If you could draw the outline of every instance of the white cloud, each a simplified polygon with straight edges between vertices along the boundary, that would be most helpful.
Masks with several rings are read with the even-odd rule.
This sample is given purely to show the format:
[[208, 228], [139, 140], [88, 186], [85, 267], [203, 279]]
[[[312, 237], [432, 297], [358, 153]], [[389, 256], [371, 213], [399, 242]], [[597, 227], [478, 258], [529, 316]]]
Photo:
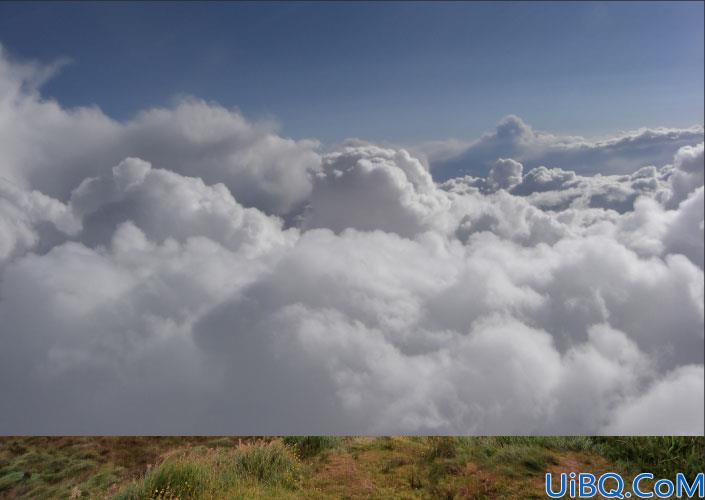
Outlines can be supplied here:
[[412, 236], [428, 227], [433, 216], [448, 207], [448, 202], [442, 194], [437, 192], [431, 176], [419, 161], [404, 150], [383, 149], [375, 146], [349, 146], [340, 151], [324, 156], [323, 169], [316, 177], [308, 208], [304, 218], [304, 226], [308, 228], [327, 227], [337, 232], [347, 228], [367, 230], [378, 229], [397, 233], [406, 236]]
[[[96, 109], [67, 110], [41, 97], [36, 86], [46, 71], [41, 66], [10, 63], [0, 54], [0, 339], [0, 390], [6, 405], [0, 415], [0, 430], [7, 434], [204, 433], [281, 434], [300, 433], [702, 433], [703, 349], [703, 176], [701, 132], [645, 131], [596, 144], [538, 133], [512, 118], [474, 149], [494, 152], [489, 177], [458, 177], [438, 186], [422, 162], [407, 151], [352, 141], [320, 157], [315, 142], [283, 139], [265, 125], [249, 123], [237, 112], [197, 100], [182, 100], [171, 109], [150, 109], [121, 124]], [[572, 163], [533, 167], [526, 150], [604, 159], [608, 169], [625, 162], [637, 144], [654, 165], [615, 175], [584, 176], [570, 170]]]
[[75, 215], [83, 220], [84, 229], [81, 239], [92, 243], [106, 243], [110, 238], [115, 225], [128, 220], [132, 221], [149, 234], [150, 238], [161, 242], [170, 237], [182, 241], [193, 236], [204, 236], [232, 250], [245, 247], [249, 255], [284, 243], [295, 230], [282, 233], [282, 222], [275, 217], [268, 216], [255, 209], [242, 207], [223, 184], [208, 186], [199, 178], [185, 177], [167, 170], [153, 169], [149, 163], [137, 158], [127, 158], [112, 169], [108, 176], [85, 179], [73, 192], [70, 199], [70, 206]]
[[493, 190], [504, 189], [510, 189], [522, 182], [523, 165], [522, 164], [511, 159], [505, 159], [499, 158], [490, 169], [487, 180], [488, 180], [488, 184]]
[[703, 379], [703, 366], [682, 366], [669, 374], [662, 380], [657, 382], [642, 395], [626, 402], [615, 414], [616, 418], [603, 429], [604, 434], [669, 435], [702, 435], [704, 430], [704, 401], [705, 385]]
[[705, 167], [703, 153], [704, 145], [702, 142], [695, 146], [685, 146], [678, 151], [674, 159], [673, 166], [673, 171], [670, 179], [672, 186], [673, 195], [670, 201], [671, 205], [677, 204], [685, 199], [689, 193], [698, 187], [703, 185], [703, 179]]
[[37, 191], [27, 191], [0, 177], [0, 266], [8, 260], [38, 246], [43, 238], [44, 245], [50, 245], [57, 234], [52, 235], [52, 229], [55, 233], [76, 234], [81, 228], [81, 223], [66, 205]]
[[680, 204], [663, 238], [667, 253], [680, 253], [685, 255], [702, 268], [704, 257], [702, 244], [704, 233], [703, 222], [704, 218], [704, 191], [702, 185]]
[[703, 129], [701, 125], [683, 129], [661, 128], [651, 129], [645, 128], [626, 132], [602, 139], [592, 140], [576, 136], [562, 136], [536, 130], [518, 117], [511, 115], [501, 120], [494, 131], [484, 134], [480, 139], [470, 142], [454, 141], [440, 141], [418, 145], [414, 149], [425, 156], [430, 164], [435, 178], [443, 180], [460, 175], [485, 175], [493, 163], [499, 158], [511, 158], [522, 163], [527, 170], [541, 166], [558, 167], [577, 171], [583, 175], [604, 174], [621, 174], [630, 173], [643, 166], [665, 164], [680, 147], [695, 144], [703, 140]]
[[311, 191], [311, 175], [318, 170], [320, 163], [316, 141], [286, 139], [277, 135], [269, 124], [249, 123], [238, 111], [193, 98], [181, 98], [173, 107], [148, 109], [123, 124], [113, 120], [96, 108], [63, 109], [57, 102], [43, 98], [36, 89], [37, 81], [45, 79], [46, 68], [36, 64], [19, 65], [9, 62], [0, 47], [0, 149], [3, 153], [0, 175], [25, 188], [32, 188], [65, 202], [73, 188], [85, 178], [98, 175], [127, 157], [139, 157], [158, 167], [165, 167], [182, 174], [199, 177], [209, 184], [221, 182], [245, 205], [282, 215], [299, 210]]

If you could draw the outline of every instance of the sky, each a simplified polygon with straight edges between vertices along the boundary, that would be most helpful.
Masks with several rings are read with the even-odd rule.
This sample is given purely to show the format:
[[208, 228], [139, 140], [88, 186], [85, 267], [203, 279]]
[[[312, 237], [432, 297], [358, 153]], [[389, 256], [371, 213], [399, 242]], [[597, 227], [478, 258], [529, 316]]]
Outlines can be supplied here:
[[495, 3], [348, 2], [220, 3], [97, 3], [3, 2], [0, 6], [0, 41], [11, 55], [45, 62], [65, 58], [70, 62], [43, 90], [67, 106], [96, 105], [113, 117], [125, 120], [147, 106], [169, 104], [177, 95], [192, 95], [238, 109], [253, 120], [277, 120], [284, 135], [296, 138], [312, 137], [331, 145], [350, 137], [403, 144], [449, 138], [474, 139], [506, 115], [516, 114], [539, 129], [595, 137], [646, 126], [686, 127], [703, 122], [703, 2], [600, 2]]
[[257, 435], [342, 434], [703, 435], [705, 423], [705, 242], [702, 4], [472, 3], [435, 4], [33, 3], [0, 6], [0, 434]]

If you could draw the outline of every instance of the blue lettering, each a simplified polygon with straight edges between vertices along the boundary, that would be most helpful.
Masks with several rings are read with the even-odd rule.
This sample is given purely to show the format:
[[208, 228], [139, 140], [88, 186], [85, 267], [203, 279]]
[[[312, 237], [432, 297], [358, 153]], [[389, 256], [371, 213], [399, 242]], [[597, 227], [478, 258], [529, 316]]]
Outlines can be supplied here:
[[[674, 491], [674, 486], [673, 482], [667, 479], [661, 479], [656, 482], [654, 486], [654, 490], [658, 498], [669, 498], [673, 495]], [[661, 486], [665, 485], [667, 489], [667, 493], [663, 493]]]
[[685, 494], [689, 498], [693, 498], [697, 494], [699, 498], [705, 497], [705, 476], [703, 472], [699, 472], [693, 481], [693, 483], [689, 485], [686, 478], [683, 473], [677, 473], [676, 478], [676, 484], [675, 489], [677, 498], [681, 498]]
[[[599, 493], [606, 498], [616, 498], [623, 499], [624, 482], [620, 475], [612, 472], [607, 472], [600, 477], [597, 484]], [[617, 482], [617, 487], [608, 491], [605, 487], [605, 481], [608, 479], [613, 479]]]
[[633, 489], [638, 498], [651, 498], [655, 495], [651, 492], [645, 492], [640, 489], [639, 484], [642, 479], [653, 479], [654, 475], [650, 473], [641, 473], [634, 477], [633, 485]]
[[579, 491], [579, 496], [581, 497], [590, 498], [596, 495], [597, 489], [595, 486], [595, 476], [590, 473], [580, 473], [578, 477], [580, 486]]
[[566, 493], [567, 487], [567, 477], [565, 473], [561, 473], [560, 478], [560, 489], [557, 493], [552, 491], [552, 473], [546, 473], [545, 479], [546, 483], [545, 490], [548, 497], [553, 498], [559, 498], [563, 497]]

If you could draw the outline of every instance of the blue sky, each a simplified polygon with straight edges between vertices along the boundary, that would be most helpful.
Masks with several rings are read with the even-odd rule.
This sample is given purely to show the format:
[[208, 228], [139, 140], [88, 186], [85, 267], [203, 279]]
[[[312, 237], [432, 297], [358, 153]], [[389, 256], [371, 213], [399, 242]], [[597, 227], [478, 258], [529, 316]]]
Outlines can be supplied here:
[[124, 119], [149, 106], [169, 104], [175, 95], [189, 94], [241, 109], [250, 119], [273, 118], [280, 122], [282, 134], [296, 137], [314, 137], [329, 143], [349, 137], [406, 143], [453, 137], [465, 139], [476, 137], [508, 113], [519, 115], [536, 128], [592, 136], [645, 126], [683, 127], [703, 122], [703, 2], [602, 3], [173, 3], [29, 3], [0, 3], [0, 42], [16, 58], [50, 61], [65, 56], [73, 60], [43, 91], [68, 106], [96, 104], [113, 117]]

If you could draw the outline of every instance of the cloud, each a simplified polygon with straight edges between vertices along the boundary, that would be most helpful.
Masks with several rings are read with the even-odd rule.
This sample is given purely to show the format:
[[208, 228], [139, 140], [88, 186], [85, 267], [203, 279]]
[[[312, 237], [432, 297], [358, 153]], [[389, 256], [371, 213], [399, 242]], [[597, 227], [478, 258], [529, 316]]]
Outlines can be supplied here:
[[115, 226], [123, 222], [131, 221], [148, 233], [151, 239], [162, 242], [170, 238], [182, 241], [195, 236], [206, 237], [232, 250], [246, 248], [249, 255], [284, 243], [292, 231], [282, 232], [282, 222], [278, 218], [266, 215], [255, 209], [242, 207], [233, 197], [224, 184], [206, 185], [200, 178], [186, 177], [167, 170], [152, 168], [149, 163], [137, 158], [127, 158], [113, 168], [107, 176], [86, 179], [71, 193], [70, 206], [74, 215], [83, 221], [84, 228], [80, 240], [96, 245], [109, 243]]
[[311, 192], [311, 175], [319, 169], [320, 161], [317, 141], [281, 138], [268, 124], [248, 122], [237, 110], [230, 110], [216, 104], [189, 97], [178, 99], [172, 108], [154, 108], [145, 110], [127, 122], [118, 122], [108, 117], [98, 107], [63, 109], [57, 102], [42, 98], [34, 82], [45, 79], [46, 68], [33, 63], [19, 66], [8, 61], [0, 48], [0, 144], [3, 154], [0, 175], [22, 187], [34, 189], [65, 202], [72, 189], [85, 178], [97, 175], [128, 157], [138, 157], [155, 165], [186, 175], [199, 177], [209, 184], [222, 183], [246, 206], [257, 207], [269, 213], [283, 215], [298, 211]]
[[81, 223], [66, 205], [37, 191], [27, 191], [0, 177], [0, 267], [5, 262], [32, 249], [53, 244], [61, 233], [68, 234], [77, 234], [81, 229]]
[[303, 222], [305, 228], [326, 227], [338, 232], [346, 228], [389, 231], [406, 236], [412, 236], [428, 226], [433, 215], [447, 208], [448, 202], [442, 194], [437, 193], [431, 176], [419, 161], [404, 150], [385, 149], [371, 146], [344, 147], [343, 151], [331, 153], [323, 158], [323, 169], [315, 178], [313, 190]]
[[0, 339], [0, 390], [6, 405], [0, 415], [0, 431], [6, 434], [183, 434], [430, 433], [493, 434], [702, 433], [703, 373], [703, 150], [700, 138], [679, 132], [645, 132], [596, 146], [607, 170], [624, 160], [633, 145], [644, 140], [648, 166], [617, 174], [588, 176], [572, 170], [571, 162], [542, 168], [500, 144], [547, 145], [577, 154], [577, 139], [547, 136], [511, 119], [485, 142], [498, 150], [486, 177], [463, 176], [438, 184], [420, 160], [407, 150], [351, 141], [321, 155], [315, 142], [283, 139], [265, 125], [247, 122], [238, 112], [191, 98], [166, 109], [149, 109], [122, 124], [93, 109], [65, 109], [39, 94], [40, 65], [19, 66], [0, 57]]
[[630, 173], [643, 166], [666, 164], [680, 147], [693, 145], [703, 140], [703, 126], [694, 126], [686, 129], [658, 128], [654, 129], [644, 128], [597, 140], [591, 140], [576, 136], [563, 136], [535, 130], [518, 116], [510, 115], [501, 120], [494, 131], [486, 133], [476, 141], [463, 143], [456, 140], [422, 144], [414, 148], [428, 159], [435, 179], [444, 180], [461, 175], [485, 176], [497, 158], [511, 158], [522, 163], [527, 170], [542, 166], [563, 168], [576, 171], [584, 175]]
[[510, 189], [522, 182], [523, 165], [515, 160], [509, 159], [503, 159], [499, 158], [490, 169], [487, 179], [489, 187], [494, 190], [505, 189]]
[[316, 141], [307, 140], [297, 141], [280, 137], [265, 125], [248, 123], [237, 111], [227, 110], [218, 105], [189, 98], [178, 102], [173, 109], [152, 109], [140, 114], [125, 126], [125, 137], [120, 151], [129, 150], [131, 154], [185, 175], [196, 176], [211, 184], [218, 182], [224, 183], [238, 200], [248, 206], [259, 208], [268, 213], [284, 215], [296, 210], [310, 195], [312, 174], [318, 170], [320, 163]]
[[476, 191], [491, 193], [501, 188], [509, 190], [513, 195], [525, 197], [530, 203], [545, 210], [564, 210], [568, 208], [604, 208], [623, 213], [633, 211], [638, 198], [645, 197], [655, 200], [667, 208], [674, 209], [703, 183], [703, 162], [702, 143], [695, 146], [683, 146], [676, 151], [671, 163], [660, 167], [650, 166], [642, 167], [630, 174], [585, 176], [559, 167], [549, 168], [542, 166], [531, 169], [523, 175], [523, 165], [515, 160], [505, 159], [497, 160], [490, 169], [487, 178], [470, 176], [452, 178], [441, 185], [445, 190], [458, 193]]
[[704, 258], [702, 241], [704, 233], [703, 223], [704, 217], [704, 204], [703, 188], [701, 185], [696, 191], [680, 204], [663, 237], [665, 251], [671, 253], [679, 253], [685, 255], [694, 263], [702, 268]]
[[705, 390], [702, 366], [685, 366], [679, 368], [657, 383], [644, 394], [627, 402], [616, 414], [617, 418], [602, 430], [606, 434], [668, 435], [703, 434], [704, 408], [703, 394]]
[[685, 146], [678, 151], [674, 159], [672, 175], [670, 180], [672, 187], [672, 197], [669, 202], [671, 206], [678, 204], [682, 201], [695, 189], [703, 185], [703, 177], [705, 169], [703, 155], [704, 144], [702, 142], [695, 146]]

